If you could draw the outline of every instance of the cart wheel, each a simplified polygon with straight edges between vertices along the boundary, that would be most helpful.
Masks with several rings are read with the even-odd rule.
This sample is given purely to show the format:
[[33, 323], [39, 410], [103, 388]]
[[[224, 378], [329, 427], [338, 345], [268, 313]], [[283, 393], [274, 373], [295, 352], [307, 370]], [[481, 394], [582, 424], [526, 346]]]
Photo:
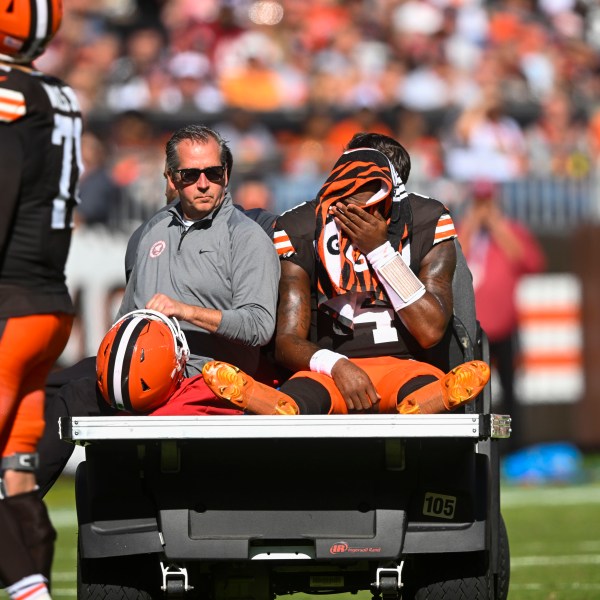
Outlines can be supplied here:
[[425, 558], [413, 572], [411, 580], [407, 579], [407, 585], [413, 593], [407, 593], [406, 597], [416, 600], [494, 600], [493, 578], [488, 565], [487, 556], [476, 561], [474, 556], [467, 554], [444, 558], [444, 564], [440, 566], [428, 566], [427, 562], [433, 563], [432, 557]]
[[78, 600], [152, 600], [152, 596], [142, 590], [123, 586], [96, 584], [91, 584], [82, 586], [78, 589]]
[[[149, 579], [143, 580], [138, 577], [140, 573], [147, 575], [152, 573], [155, 568], [150, 566], [148, 560], [143, 561], [133, 557], [122, 557], [118, 559], [81, 559], [78, 549], [77, 564], [77, 600], [153, 600], [162, 599], [158, 586], [154, 585]], [[156, 568], [160, 570], [157, 563]]]
[[499, 546], [499, 554], [498, 573], [496, 577], [496, 600], [507, 600], [508, 596], [510, 576], [510, 553], [508, 535], [503, 517], [501, 515], [500, 519], [499, 534], [499, 538], [498, 542]]
[[483, 576], [452, 580], [448, 580], [431, 584], [424, 588], [419, 589], [414, 596], [415, 600], [492, 600], [491, 592], [491, 587], [489, 577]]

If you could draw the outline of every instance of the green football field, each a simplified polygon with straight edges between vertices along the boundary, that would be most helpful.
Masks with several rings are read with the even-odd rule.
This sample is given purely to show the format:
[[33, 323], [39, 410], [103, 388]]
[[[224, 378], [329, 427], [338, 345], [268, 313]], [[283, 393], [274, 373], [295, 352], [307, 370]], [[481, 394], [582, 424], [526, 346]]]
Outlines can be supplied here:
[[[514, 600], [596, 600], [600, 598], [600, 474], [598, 470], [599, 460], [595, 456], [589, 464], [585, 483], [574, 486], [546, 486], [525, 488], [504, 485], [502, 491], [503, 514], [507, 525], [511, 550], [511, 581], [509, 599]], [[59, 534], [53, 570], [53, 600], [71, 600], [76, 597], [76, 521], [74, 509], [73, 482], [70, 477], [62, 477], [47, 497], [52, 519]], [[364, 592], [359, 600], [370, 598], [370, 594]], [[0, 590], [0, 598], [4, 600], [7, 596]]]

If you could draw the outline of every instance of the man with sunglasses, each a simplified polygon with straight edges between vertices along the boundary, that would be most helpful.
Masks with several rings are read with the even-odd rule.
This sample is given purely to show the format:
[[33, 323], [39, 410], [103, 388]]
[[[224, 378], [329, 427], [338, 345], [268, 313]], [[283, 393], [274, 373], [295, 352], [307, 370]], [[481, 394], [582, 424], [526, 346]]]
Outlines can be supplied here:
[[[238, 204], [233, 205], [239, 210], [243, 211], [248, 217], [257, 222], [268, 235], [272, 237], [277, 215], [263, 208], [255, 208], [247, 209]], [[140, 237], [146, 223], [142, 223], [133, 233], [130, 237], [127, 246], [124, 261], [126, 282], [128, 281], [135, 263], [135, 257]], [[167, 206], [172, 202], [178, 198], [178, 193], [171, 180], [168, 175], [168, 166], [165, 162], [165, 167], [163, 173], [165, 180], [165, 205]]]
[[222, 356], [234, 357], [254, 373], [257, 369], [261, 346], [268, 342], [274, 331], [278, 283], [280, 268], [272, 243], [261, 227], [235, 208], [227, 187], [233, 162], [230, 149], [217, 132], [200, 125], [188, 125], [176, 131], [166, 145], [167, 176], [178, 197], [167, 209], [159, 212], [146, 223], [139, 239], [135, 262], [117, 318], [135, 309], [148, 308], [180, 320], [192, 352], [187, 375], [198, 374], [209, 357]]

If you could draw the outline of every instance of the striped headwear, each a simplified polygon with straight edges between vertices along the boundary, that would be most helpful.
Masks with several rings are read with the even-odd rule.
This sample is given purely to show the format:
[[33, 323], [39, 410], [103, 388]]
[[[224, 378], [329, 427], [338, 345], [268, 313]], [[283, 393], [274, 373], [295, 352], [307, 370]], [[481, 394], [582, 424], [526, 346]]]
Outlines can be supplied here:
[[329, 211], [330, 207], [337, 202], [354, 194], [368, 182], [380, 182], [380, 188], [366, 204], [365, 209], [383, 203], [381, 213], [388, 223], [388, 238], [394, 248], [400, 251], [407, 245], [411, 232], [412, 220], [405, 187], [388, 158], [378, 150], [366, 148], [347, 150], [340, 158], [317, 196], [315, 240], [317, 259], [318, 306], [343, 324], [351, 328], [353, 323], [349, 312], [340, 308], [339, 297], [351, 293], [369, 296], [375, 301], [387, 301], [386, 295], [366, 257], [353, 247], [351, 241], [338, 227]]

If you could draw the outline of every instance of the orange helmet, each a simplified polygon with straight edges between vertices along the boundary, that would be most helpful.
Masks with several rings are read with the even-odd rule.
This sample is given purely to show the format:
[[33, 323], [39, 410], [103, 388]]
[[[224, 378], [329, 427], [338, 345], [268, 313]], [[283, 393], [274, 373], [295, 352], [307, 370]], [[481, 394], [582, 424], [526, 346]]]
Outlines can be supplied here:
[[136, 413], [147, 413], [164, 404], [182, 380], [189, 353], [187, 342], [176, 319], [170, 319], [161, 313], [145, 309], [131, 312], [125, 315], [112, 326], [101, 342], [96, 361], [97, 380], [100, 391], [107, 402], [116, 409]]
[[44, 52], [47, 45], [59, 29], [63, 14], [62, 0], [0, 0], [0, 58], [17, 63], [29, 63]]

